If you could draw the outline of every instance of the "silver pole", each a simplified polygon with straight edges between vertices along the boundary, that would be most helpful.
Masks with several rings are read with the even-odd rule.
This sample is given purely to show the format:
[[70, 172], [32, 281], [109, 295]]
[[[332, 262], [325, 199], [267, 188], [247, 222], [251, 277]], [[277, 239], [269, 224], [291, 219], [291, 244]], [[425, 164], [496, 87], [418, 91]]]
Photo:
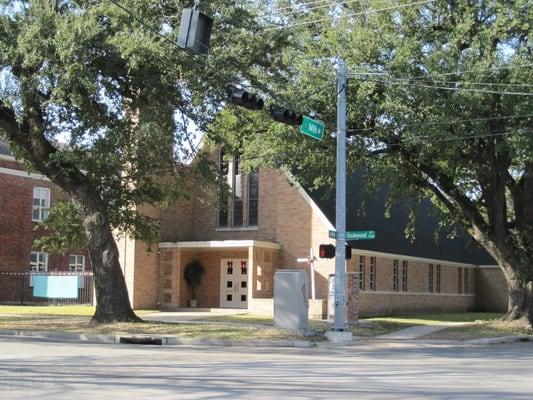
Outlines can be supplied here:
[[337, 233], [336, 244], [335, 283], [335, 306], [334, 331], [346, 331], [345, 310], [346, 305], [345, 296], [345, 252], [346, 218], [346, 96], [347, 84], [346, 65], [344, 60], [339, 58], [338, 63], [337, 94], [337, 145], [336, 162], [337, 166], [336, 171], [336, 229]]

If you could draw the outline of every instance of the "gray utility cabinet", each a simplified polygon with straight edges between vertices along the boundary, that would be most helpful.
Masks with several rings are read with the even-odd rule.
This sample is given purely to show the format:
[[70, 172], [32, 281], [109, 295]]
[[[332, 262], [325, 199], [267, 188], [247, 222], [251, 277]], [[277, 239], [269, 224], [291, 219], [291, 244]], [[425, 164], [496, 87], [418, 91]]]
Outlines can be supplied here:
[[274, 278], [274, 327], [281, 328], [297, 331], [308, 331], [308, 315], [309, 299], [308, 276], [306, 271], [293, 269], [281, 269], [276, 271]]

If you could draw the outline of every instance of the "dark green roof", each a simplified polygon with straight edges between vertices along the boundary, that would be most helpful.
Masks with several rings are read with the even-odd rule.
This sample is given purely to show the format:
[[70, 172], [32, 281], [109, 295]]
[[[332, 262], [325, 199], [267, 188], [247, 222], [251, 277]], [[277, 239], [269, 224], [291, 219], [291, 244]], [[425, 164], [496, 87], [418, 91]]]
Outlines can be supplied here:
[[[409, 204], [411, 200], [407, 197], [399, 199], [392, 207], [390, 211], [390, 218], [385, 217], [386, 200], [389, 188], [383, 187], [375, 193], [369, 193], [364, 190], [364, 181], [363, 174], [358, 172], [347, 179], [347, 218], [346, 223], [347, 231], [372, 230], [376, 231], [376, 239], [353, 241], [348, 242], [352, 248], [387, 253], [480, 265], [497, 264], [461, 227], [456, 227], [457, 237], [453, 239], [447, 238], [450, 231], [439, 227], [439, 217], [438, 210], [434, 207], [429, 199], [424, 199], [417, 210], [414, 242], [406, 239], [405, 230], [408, 223]], [[314, 191], [308, 191], [313, 199], [333, 225], [335, 225], [335, 195], [334, 190], [323, 189]]]

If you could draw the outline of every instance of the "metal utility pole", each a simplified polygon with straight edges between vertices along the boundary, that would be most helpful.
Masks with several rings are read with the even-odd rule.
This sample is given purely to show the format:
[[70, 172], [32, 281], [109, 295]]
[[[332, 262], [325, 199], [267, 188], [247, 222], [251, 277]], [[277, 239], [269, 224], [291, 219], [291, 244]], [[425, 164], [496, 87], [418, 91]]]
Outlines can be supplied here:
[[346, 224], [346, 102], [347, 80], [346, 64], [344, 60], [339, 58], [338, 63], [337, 94], [337, 137], [336, 170], [336, 229], [337, 233], [336, 244], [335, 279], [335, 300], [334, 331], [346, 331], [345, 311], [346, 307], [345, 284], [345, 254]]

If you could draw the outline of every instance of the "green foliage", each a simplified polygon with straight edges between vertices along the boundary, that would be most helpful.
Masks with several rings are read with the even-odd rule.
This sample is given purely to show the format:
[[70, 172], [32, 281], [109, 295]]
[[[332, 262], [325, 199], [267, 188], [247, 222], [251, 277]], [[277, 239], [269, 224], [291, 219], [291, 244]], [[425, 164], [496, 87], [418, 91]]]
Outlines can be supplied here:
[[79, 207], [72, 202], [60, 201], [56, 205], [51, 211], [48, 218], [38, 224], [35, 228], [40, 230], [44, 230], [47, 234], [34, 240], [34, 246], [45, 251], [63, 254], [70, 250], [79, 250], [86, 247], [87, 241], [81, 219]]
[[[533, 221], [522, 205], [531, 202], [531, 196], [520, 189], [533, 164], [533, 136], [531, 132], [533, 96], [513, 95], [505, 92], [530, 93], [533, 82], [532, 55], [530, 32], [533, 10], [528, 1], [473, 1], [455, 2], [444, 0], [368, 14], [362, 11], [392, 7], [389, 1], [375, 0], [314, 9], [302, 1], [291, 2], [294, 13], [280, 12], [272, 5], [270, 18], [288, 24], [314, 23], [289, 28], [293, 45], [283, 49], [284, 57], [291, 60], [291, 68], [285, 71], [282, 79], [264, 78], [278, 97], [275, 101], [304, 112], [314, 111], [326, 125], [326, 132], [334, 132], [336, 118], [335, 75], [331, 60], [339, 56], [346, 60], [351, 75], [348, 86], [348, 128], [352, 136], [348, 151], [348, 174], [359, 168], [366, 169], [368, 190], [372, 191], [386, 183], [391, 184], [391, 196], [429, 197], [442, 212], [444, 225], [461, 224], [503, 265], [523, 282], [533, 279]], [[270, 122], [264, 114], [243, 112], [228, 108], [218, 115], [211, 137], [218, 143], [234, 148], [238, 146], [245, 152], [245, 157], [263, 165], [284, 166], [309, 186], [332, 185], [335, 165], [335, 140], [325, 136], [322, 144], [298, 134], [296, 129]], [[405, 229], [409, 237], [415, 235], [411, 225]]]
[[[48, 165], [59, 166], [66, 179], [62, 188], [76, 200], [78, 196], [74, 175], [81, 170], [99, 195], [106, 208], [107, 218], [114, 229], [150, 241], [157, 240], [157, 222], [138, 214], [137, 205], [168, 204], [213, 180], [213, 169], [201, 157], [187, 169], [180, 165], [196, 153], [193, 122], [200, 128], [207, 126], [226, 99], [228, 85], [244, 81], [256, 82], [265, 70], [281, 61], [276, 49], [285, 43], [287, 35], [276, 33], [259, 38], [253, 34], [258, 29], [254, 17], [258, 6], [242, 1], [217, 0], [203, 3], [202, 10], [217, 18], [209, 57], [193, 56], [175, 46], [182, 8], [191, 6], [191, 1], [169, 0], [120, 0], [120, 7], [110, 1], [75, 0], [69, 1], [4, 1], [0, 2], [0, 105], [15, 113], [19, 122], [31, 126], [34, 133], [48, 140], [59, 149], [40, 165], [29, 164], [40, 171]], [[61, 248], [67, 235], [74, 234], [66, 223], [56, 223], [57, 218], [67, 216], [63, 207], [52, 222], [58, 235], [42, 245]], [[37, 155], [17, 148], [17, 155], [24, 160], [32, 160]], [[195, 170], [199, 178], [192, 180], [187, 170]], [[4, 130], [0, 114], [0, 132], [15, 135]], [[78, 201], [81, 212], [85, 205]]]

